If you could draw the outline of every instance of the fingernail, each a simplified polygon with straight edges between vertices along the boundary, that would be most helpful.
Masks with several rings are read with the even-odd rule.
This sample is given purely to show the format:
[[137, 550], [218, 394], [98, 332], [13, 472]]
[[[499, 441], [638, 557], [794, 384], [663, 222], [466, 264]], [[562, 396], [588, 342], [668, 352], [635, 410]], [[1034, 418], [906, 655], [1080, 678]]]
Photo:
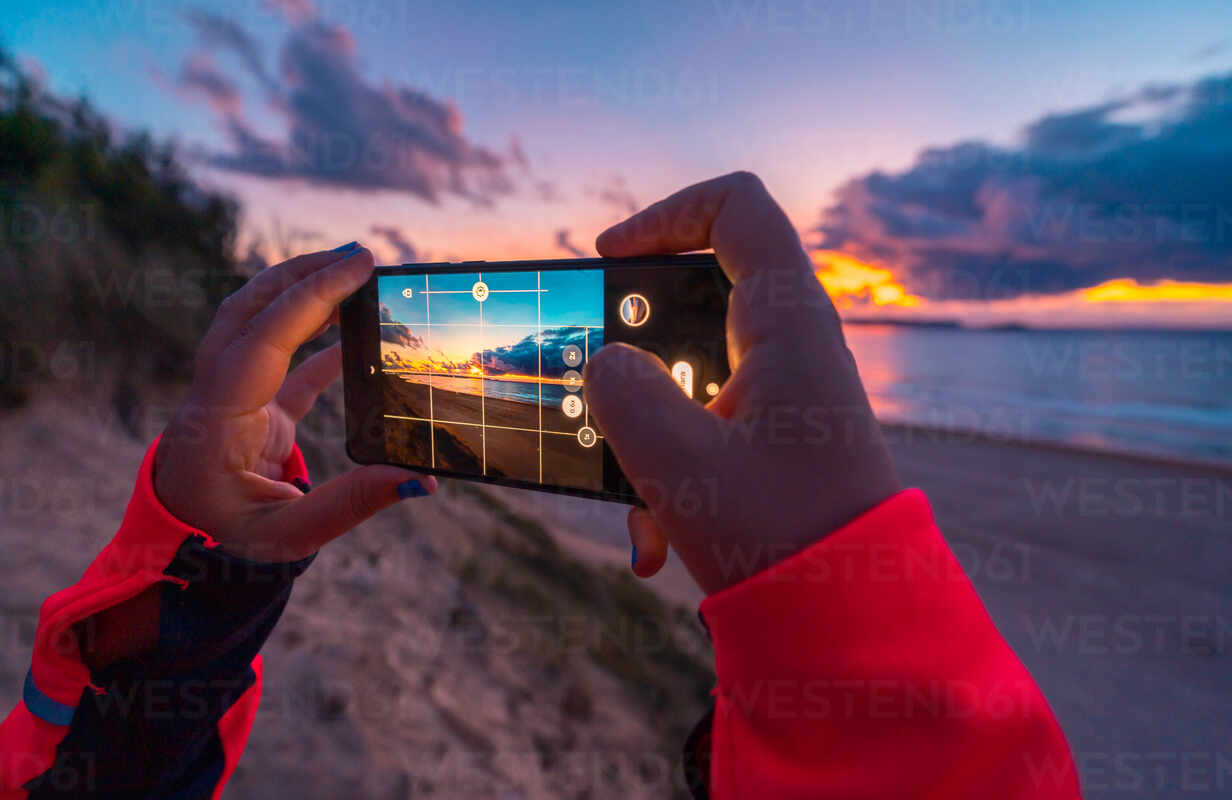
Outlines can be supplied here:
[[397, 494], [402, 499], [407, 499], [427, 496], [429, 493], [416, 478], [405, 482], [397, 486]]
[[631, 562], [631, 566], [634, 567], [636, 566], [638, 553], [636, 545], [632, 546]]
[[358, 243], [356, 241], [352, 241], [348, 243], [335, 248], [330, 252], [340, 253], [347, 252], [356, 248]]

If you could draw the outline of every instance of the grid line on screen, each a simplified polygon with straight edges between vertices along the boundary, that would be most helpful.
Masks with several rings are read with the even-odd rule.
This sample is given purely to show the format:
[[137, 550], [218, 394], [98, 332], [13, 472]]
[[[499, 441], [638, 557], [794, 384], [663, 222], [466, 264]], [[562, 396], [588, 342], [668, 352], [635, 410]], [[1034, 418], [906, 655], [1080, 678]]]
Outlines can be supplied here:
[[[438, 322], [431, 325], [435, 327], [474, 327], [473, 323], [446, 323]], [[525, 324], [507, 323], [500, 323], [486, 322], [486, 327], [502, 327], [525, 328]], [[401, 326], [405, 324], [400, 322], [380, 322], [379, 325], [384, 326]], [[585, 327], [583, 326], [570, 326], [567, 325], [558, 327]]]
[[542, 297], [541, 286], [541, 273], [536, 272], [536, 284], [537, 320], [536, 329], [537, 351], [538, 401], [538, 478], [541, 483], [543, 479], [543, 465], [542, 412], [543, 401], [542, 394]]
[[[542, 273], [536, 272], [536, 284], [534, 288], [488, 289], [488, 294], [536, 294], [536, 322], [533, 328], [535, 340], [536, 368], [533, 378], [515, 369], [489, 376], [487, 369], [503, 363], [497, 356], [495, 348], [498, 343], [489, 343], [487, 336], [491, 334], [500, 339], [499, 331], [487, 329], [525, 329], [530, 326], [521, 322], [497, 322], [490, 317], [494, 314], [500, 319], [499, 309], [485, 314], [484, 302], [477, 299], [472, 303], [465, 295], [475, 295], [474, 289], [433, 289], [430, 274], [424, 274], [424, 316], [422, 324], [395, 320], [379, 321], [380, 326], [395, 326], [424, 329], [423, 338], [430, 353], [436, 347], [448, 347], [455, 337], [448, 329], [468, 328], [477, 329], [478, 339], [477, 368], [472, 376], [444, 362], [438, 364], [431, 355], [425, 359], [425, 368], [383, 366], [382, 371], [393, 377], [400, 374], [412, 382], [417, 374], [427, 385], [428, 405], [426, 418], [412, 414], [382, 414], [386, 420], [413, 423], [427, 423], [429, 427], [430, 465], [435, 469], [448, 464], [440, 459], [436, 450], [436, 426], [440, 424], [445, 431], [450, 426], [462, 426], [478, 433], [481, 446], [479, 475], [487, 477], [487, 430], [536, 434], [537, 444], [535, 475], [541, 484], [545, 477], [545, 434], [568, 437], [577, 437], [577, 430], [545, 430], [545, 422], [549, 421], [544, 413], [545, 383], [551, 388], [569, 385], [569, 381], [561, 377], [546, 377], [543, 358], [543, 348], [545, 341], [543, 294], [550, 290], [543, 287]], [[478, 384], [477, 394], [480, 407], [480, 418], [478, 422], [438, 417], [436, 411], [436, 377], [443, 377], [448, 385], [453, 378], [472, 379]], [[534, 395], [536, 408], [532, 415], [537, 427], [521, 426], [514, 420], [508, 420], [509, 424], [488, 424], [486, 409], [489, 390], [498, 393], [493, 397], [505, 398], [505, 392], [512, 392], [511, 397], [516, 398], [523, 390], [515, 388], [517, 383], [528, 383], [533, 380], [536, 384]], [[463, 304], [472, 308], [474, 316], [465, 313], [459, 318], [451, 319], [451, 313], [448, 309], [433, 322], [430, 311], [431, 295], [458, 295]], [[550, 326], [557, 337], [559, 329], [581, 330], [583, 335], [583, 363], [589, 360], [589, 336], [591, 327], [602, 330], [602, 325], [564, 324]], [[505, 422], [504, 406], [494, 407], [494, 422]], [[589, 428], [589, 409], [583, 404], [584, 416], [583, 425]], [[478, 283], [483, 281], [483, 273], [470, 273]], [[507, 439], [501, 437], [499, 450], [503, 454]], [[565, 426], [576, 425], [576, 420], [560, 420]], [[486, 352], [493, 348], [493, 358], [489, 359]], [[448, 417], [467, 416], [446, 412]], [[451, 394], [459, 390], [450, 388], [446, 394]], [[606, 438], [597, 434], [594, 439], [601, 440]], [[453, 403], [447, 403], [448, 408], [453, 408]], [[433, 328], [442, 328], [434, 334]]]
[[[428, 378], [429, 408], [430, 459], [431, 466], [435, 468], [436, 453], [435, 446], [435, 424], [431, 421], [434, 414], [433, 389], [431, 367], [429, 362]], [[428, 325], [426, 335], [430, 336], [431, 327], [430, 318], [429, 276], [425, 273], [425, 319]]]
[[[402, 415], [384, 414], [384, 418], [407, 421], [424, 422], [434, 422], [444, 425], [458, 425], [472, 427], [485, 427], [497, 430], [505, 430], [564, 436], [577, 438], [575, 433], [564, 431], [552, 431], [541, 429], [524, 428], [512, 426], [490, 425], [483, 425], [479, 423], [440, 419], [430, 420], [426, 418]], [[596, 435], [597, 440], [605, 438], [601, 435]]]
[[[489, 294], [504, 293], [533, 293], [540, 290], [524, 289], [489, 289]], [[472, 294], [471, 290], [431, 290], [428, 294]], [[479, 279], [482, 280], [481, 273], [476, 273], [480, 276]]]
[[[480, 338], [479, 342], [480, 390], [481, 416], [481, 432], [482, 466], [481, 475], [486, 475], [486, 431], [486, 406], [485, 397], [486, 393], [484, 373], [484, 363], [483, 359], [486, 342], [483, 332], [483, 303], [479, 301], [479, 318]], [[482, 273], [477, 273], [477, 280], [482, 283]]]
[[[589, 326], [587, 326], [584, 331], [584, 357], [583, 364], [587, 363], [589, 358]], [[584, 404], [584, 425], [588, 426], [589, 422], [589, 411], [588, 404]]]

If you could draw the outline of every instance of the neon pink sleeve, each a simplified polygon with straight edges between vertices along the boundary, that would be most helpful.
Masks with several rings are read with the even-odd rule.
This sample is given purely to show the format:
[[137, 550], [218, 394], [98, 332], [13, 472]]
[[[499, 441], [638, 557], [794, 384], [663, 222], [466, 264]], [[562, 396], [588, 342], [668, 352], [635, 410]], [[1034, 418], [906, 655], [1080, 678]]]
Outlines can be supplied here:
[[970, 798], [1079, 798], [1079, 786], [1069, 748], [1051, 710], [1029, 673], [1004, 641], [939, 532], [923, 492], [909, 489], [890, 499], [796, 555], [705, 600], [700, 608], [714, 642], [718, 680], [711, 742], [710, 793], [716, 799], [758, 797], [795, 798], [907, 797]]

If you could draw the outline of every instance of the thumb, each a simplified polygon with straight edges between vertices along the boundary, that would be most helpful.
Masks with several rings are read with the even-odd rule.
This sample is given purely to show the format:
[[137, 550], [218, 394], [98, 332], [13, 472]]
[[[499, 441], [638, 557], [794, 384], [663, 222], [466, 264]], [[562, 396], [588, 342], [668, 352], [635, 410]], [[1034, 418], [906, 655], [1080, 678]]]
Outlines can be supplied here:
[[671, 507], [675, 493], [687, 479], [699, 477], [715, 460], [708, 457], [719, 441], [721, 420], [683, 393], [662, 361], [655, 355], [626, 343], [612, 343], [602, 348], [588, 360], [583, 377], [583, 392], [591, 411], [622, 469], [634, 488], [651, 509], [660, 511]]
[[[438, 488], [435, 478], [392, 466], [372, 465], [358, 468], [313, 487], [310, 492], [296, 499], [275, 513], [270, 523], [273, 529], [285, 532], [282, 536], [292, 539], [285, 544], [307, 555], [353, 528], [379, 511], [406, 497], [415, 497], [433, 493]], [[417, 480], [418, 488], [413, 485]]]

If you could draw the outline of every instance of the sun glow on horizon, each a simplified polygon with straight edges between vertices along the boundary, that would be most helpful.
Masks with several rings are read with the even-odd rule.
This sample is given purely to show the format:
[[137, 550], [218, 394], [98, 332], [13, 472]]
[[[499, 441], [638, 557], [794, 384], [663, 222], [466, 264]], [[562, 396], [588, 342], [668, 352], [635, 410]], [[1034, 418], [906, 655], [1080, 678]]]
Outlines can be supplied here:
[[891, 270], [865, 262], [847, 253], [831, 250], [812, 250], [810, 255], [815, 266], [815, 273], [839, 309], [846, 311], [871, 308], [949, 311], [962, 307], [970, 311], [982, 307], [989, 311], [1010, 311], [1016, 307], [1023, 309], [1068, 307], [1072, 309], [1123, 306], [1147, 307], [1156, 304], [1169, 307], [1232, 303], [1232, 283], [1208, 283], [1163, 279], [1150, 283], [1141, 283], [1133, 278], [1112, 279], [1094, 286], [1051, 295], [1029, 295], [1007, 300], [937, 302], [911, 293]]
[[896, 280], [890, 270], [871, 265], [843, 252], [830, 250], [813, 250], [811, 254], [817, 276], [839, 309], [848, 309], [867, 303], [877, 306], [893, 306], [903, 308], [912, 308], [920, 305], [923, 299], [909, 293], [901, 283]]
[[1141, 284], [1131, 278], [1111, 280], [1090, 288], [1079, 290], [1076, 295], [1082, 301], [1094, 303], [1141, 303], [1232, 302], [1232, 283], [1218, 284], [1179, 281], [1164, 279], [1151, 284]]

